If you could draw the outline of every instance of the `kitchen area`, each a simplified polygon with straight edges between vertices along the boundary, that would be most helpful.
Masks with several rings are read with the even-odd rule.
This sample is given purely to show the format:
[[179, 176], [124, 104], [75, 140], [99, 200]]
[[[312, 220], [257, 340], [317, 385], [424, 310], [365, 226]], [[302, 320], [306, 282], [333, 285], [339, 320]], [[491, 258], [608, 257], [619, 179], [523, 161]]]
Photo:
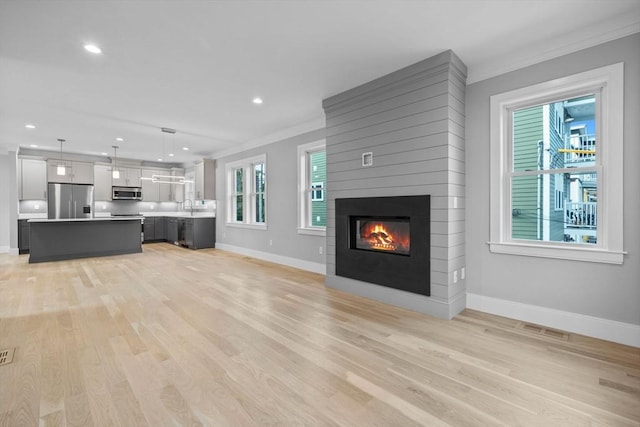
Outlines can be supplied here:
[[117, 159], [113, 157], [104, 157], [65, 153], [55, 153], [21, 148], [17, 156], [18, 212], [18, 248], [20, 254], [29, 254], [29, 263], [143, 252], [143, 244], [165, 242], [188, 249], [214, 248], [216, 208], [215, 191], [215, 160], [203, 159], [191, 165], [160, 165], [150, 162]]

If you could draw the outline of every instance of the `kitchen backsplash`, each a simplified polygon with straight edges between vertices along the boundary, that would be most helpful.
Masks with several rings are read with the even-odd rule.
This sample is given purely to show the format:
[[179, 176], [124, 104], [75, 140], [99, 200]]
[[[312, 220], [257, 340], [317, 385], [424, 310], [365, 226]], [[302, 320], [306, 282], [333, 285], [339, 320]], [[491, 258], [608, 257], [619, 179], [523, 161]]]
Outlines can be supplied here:
[[19, 203], [19, 212], [24, 214], [43, 213], [47, 213], [47, 200], [21, 200]]
[[[129, 201], [94, 201], [94, 213], [108, 214], [107, 213], [124, 215], [127, 214], [136, 214], [140, 212], [175, 212], [182, 211], [182, 204], [175, 202], [151, 202]], [[19, 213], [24, 214], [47, 213], [47, 200], [21, 200], [19, 206]], [[199, 212], [216, 212], [216, 201], [211, 200], [209, 201], [197, 201], [193, 207]]]

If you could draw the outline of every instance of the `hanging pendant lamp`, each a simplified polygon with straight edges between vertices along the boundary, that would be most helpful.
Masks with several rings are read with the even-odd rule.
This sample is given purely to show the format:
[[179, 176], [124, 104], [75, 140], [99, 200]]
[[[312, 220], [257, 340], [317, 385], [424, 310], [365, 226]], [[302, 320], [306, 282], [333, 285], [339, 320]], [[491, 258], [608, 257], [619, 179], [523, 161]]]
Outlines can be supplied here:
[[58, 164], [56, 170], [57, 175], [62, 176], [66, 175], [66, 167], [62, 160], [62, 143], [66, 141], [63, 139], [57, 139], [57, 140], [60, 144], [60, 156]]
[[112, 178], [114, 179], [118, 179], [120, 178], [120, 174], [118, 169], [117, 168], [117, 157], [116, 150], [120, 147], [115, 145], [111, 147], [115, 148], [114, 149], [113, 167], [112, 170]]

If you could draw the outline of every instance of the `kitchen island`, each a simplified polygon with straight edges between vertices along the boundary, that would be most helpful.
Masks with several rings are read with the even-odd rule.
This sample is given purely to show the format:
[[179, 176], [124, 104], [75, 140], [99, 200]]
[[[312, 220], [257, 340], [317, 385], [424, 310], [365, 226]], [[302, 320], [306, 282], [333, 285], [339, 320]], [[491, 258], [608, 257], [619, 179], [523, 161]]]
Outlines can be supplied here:
[[95, 218], [69, 219], [29, 219], [30, 234], [29, 263], [115, 255], [137, 253], [142, 252], [141, 237], [142, 217], [99, 217]]

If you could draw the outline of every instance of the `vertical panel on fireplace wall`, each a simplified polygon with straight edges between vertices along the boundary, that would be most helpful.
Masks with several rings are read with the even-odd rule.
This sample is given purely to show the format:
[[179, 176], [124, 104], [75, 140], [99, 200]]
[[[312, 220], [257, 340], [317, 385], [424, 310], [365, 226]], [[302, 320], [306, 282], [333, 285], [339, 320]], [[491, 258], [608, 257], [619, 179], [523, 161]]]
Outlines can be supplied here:
[[[466, 76], [466, 67], [451, 50], [440, 54], [324, 100], [323, 105], [326, 117], [327, 179], [328, 194], [327, 243], [327, 285], [337, 288], [444, 318], [451, 318], [465, 307], [465, 292], [461, 269], [464, 265], [464, 174], [465, 170], [464, 141], [464, 95]], [[431, 233], [430, 237], [431, 269], [431, 296], [416, 295], [335, 275], [335, 200], [340, 198], [402, 196], [431, 195]], [[362, 155], [365, 151], [373, 153], [373, 166], [362, 167]]]

